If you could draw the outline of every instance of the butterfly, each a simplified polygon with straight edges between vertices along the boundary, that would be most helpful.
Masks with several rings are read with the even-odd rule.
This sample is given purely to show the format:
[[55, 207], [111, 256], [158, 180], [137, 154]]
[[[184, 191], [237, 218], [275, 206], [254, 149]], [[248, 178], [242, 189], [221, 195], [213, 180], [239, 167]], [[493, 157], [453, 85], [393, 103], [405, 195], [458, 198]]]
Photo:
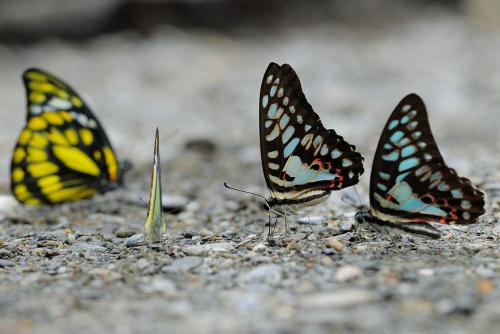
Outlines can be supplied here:
[[155, 137], [154, 152], [153, 171], [152, 169], [151, 181], [150, 198], [147, 217], [145, 225], [146, 235], [147, 240], [154, 242], [158, 242], [162, 240], [162, 237], [166, 230], [166, 224], [163, 216], [162, 201], [161, 174], [159, 147], [159, 131], [157, 127]]
[[271, 195], [267, 205], [281, 213], [294, 212], [299, 208], [315, 205], [327, 199], [332, 190], [338, 190], [356, 184], [363, 171], [363, 157], [355, 150], [355, 146], [349, 144], [333, 130], [325, 129], [318, 116], [308, 102], [302, 90], [299, 78], [291, 66], [287, 64], [281, 65], [270, 63], [264, 75], [261, 87], [259, 106], [261, 159], [265, 180]]
[[410, 94], [399, 103], [389, 118], [381, 135], [375, 155], [370, 180], [370, 198], [371, 210], [358, 212], [355, 219], [360, 223], [367, 222], [376, 228], [385, 229], [396, 228], [409, 233], [435, 238], [440, 236], [439, 231], [427, 222], [470, 224], [475, 222], [484, 212], [484, 194], [466, 178], [458, 176], [455, 170], [447, 166], [438, 149], [430, 128], [426, 108], [422, 99], [417, 94]]
[[78, 94], [68, 84], [41, 69], [27, 69], [22, 75], [27, 94], [27, 121], [19, 136], [13, 152], [11, 164], [11, 189], [18, 202], [34, 205], [45, 204], [55, 204], [67, 201], [73, 201], [115, 189], [122, 183], [124, 170], [128, 169], [128, 162], [119, 163], [106, 134], [97, 119]]

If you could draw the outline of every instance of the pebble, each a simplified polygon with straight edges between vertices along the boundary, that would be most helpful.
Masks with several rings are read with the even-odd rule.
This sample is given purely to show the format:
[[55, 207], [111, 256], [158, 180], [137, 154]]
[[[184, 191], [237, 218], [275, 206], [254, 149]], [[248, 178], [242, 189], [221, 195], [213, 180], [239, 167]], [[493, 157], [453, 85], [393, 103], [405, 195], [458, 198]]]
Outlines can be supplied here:
[[260, 252], [265, 251], [268, 247], [262, 243], [259, 243], [255, 245], [252, 249], [252, 251], [256, 252]]
[[68, 239], [68, 235], [65, 230], [56, 230], [54, 231], [46, 232], [39, 235], [37, 238], [39, 241], [50, 240], [61, 241], [65, 241]]
[[189, 202], [188, 198], [181, 195], [167, 194], [163, 194], [162, 197], [162, 207], [165, 213], [176, 213], [181, 211], [187, 206]]
[[12, 215], [16, 215], [17, 211], [22, 209], [21, 205], [19, 204], [13, 196], [9, 195], [0, 195], [0, 218], [3, 217], [7, 217]]
[[460, 266], [445, 266], [443, 267], [439, 267], [435, 270], [438, 275], [451, 275], [461, 273], [464, 271], [464, 268]]
[[131, 230], [123, 229], [122, 230], [118, 230], [116, 233], [116, 236], [119, 238], [127, 238], [133, 236], [135, 232]]
[[302, 240], [307, 238], [307, 234], [302, 232], [299, 232], [291, 234], [290, 238], [293, 240], [298, 241]]
[[150, 266], [152, 264], [149, 261], [143, 258], [142, 258], [138, 260], [136, 264], [137, 264], [137, 267], [141, 270], [143, 270]]
[[434, 276], [435, 272], [433, 269], [429, 268], [422, 268], [417, 270], [418, 275], [426, 277], [430, 277]]
[[123, 240], [123, 241], [127, 247], [134, 247], [141, 246], [145, 244], [145, 238], [144, 234], [135, 234]]
[[76, 252], [87, 252], [85, 251], [94, 252], [103, 252], [107, 250], [105, 247], [89, 243], [79, 242], [78, 242], [71, 245], [71, 249]]
[[351, 280], [356, 279], [362, 276], [363, 276], [363, 272], [361, 268], [354, 266], [350, 265], [346, 265], [339, 268], [338, 268], [335, 274], [335, 280], [338, 282], [345, 282]]
[[282, 266], [275, 264], [262, 264], [246, 272], [241, 274], [238, 281], [244, 285], [262, 285], [266, 287], [271, 287], [279, 285], [281, 283], [283, 275], [283, 270]]
[[477, 268], [476, 267], [475, 271], [477, 275], [483, 278], [495, 278], [496, 276], [496, 274], [494, 270], [485, 266], [481, 266]]
[[206, 255], [211, 252], [218, 253], [225, 253], [233, 251], [234, 247], [229, 243], [223, 242], [218, 243], [207, 244], [197, 245], [192, 245], [183, 247], [182, 250], [185, 254], [196, 256]]
[[359, 289], [348, 289], [341, 291], [312, 294], [305, 297], [300, 301], [300, 307], [307, 309], [323, 309], [346, 308], [355, 306], [360, 304], [364, 304], [376, 301], [376, 296], [372, 292]]
[[217, 144], [210, 138], [190, 138], [192, 139], [188, 139], [185, 143], [184, 146], [187, 151], [191, 151], [195, 152], [199, 154], [209, 155], [213, 155], [216, 152], [217, 148]]
[[12, 251], [8, 249], [4, 248], [1, 248], [0, 251], [0, 258], [6, 258], [11, 256], [12, 255]]
[[332, 255], [336, 253], [336, 251], [334, 249], [330, 248], [323, 248], [322, 251], [323, 254], [328, 255]]
[[352, 230], [352, 228], [353, 224], [350, 222], [346, 222], [342, 224], [340, 229], [341, 229], [342, 232], [348, 232]]
[[160, 293], [169, 295], [173, 295], [176, 291], [176, 287], [174, 282], [166, 278], [162, 277], [155, 277], [151, 280], [150, 284], [142, 287], [143, 291], [147, 293], [147, 292], [152, 293]]
[[483, 243], [479, 241], [475, 241], [477, 242], [472, 242], [464, 245], [464, 249], [465, 248], [471, 251], [477, 252], [481, 251], [485, 247]]
[[203, 258], [196, 256], [188, 256], [183, 258], [175, 259], [171, 264], [164, 266], [161, 270], [162, 272], [167, 273], [191, 272], [192, 271], [203, 263]]
[[299, 217], [301, 218], [297, 219], [297, 223], [302, 224], [320, 225], [321, 224], [326, 220], [326, 218], [322, 216], [306, 216], [304, 217]]
[[332, 236], [333, 237], [329, 237], [326, 241], [326, 247], [329, 248], [335, 249], [336, 251], [340, 252], [343, 250], [344, 244], [337, 240], [338, 239]]
[[492, 232], [496, 235], [500, 235], [500, 224], [496, 223], [492, 230]]
[[12, 260], [0, 259], [0, 268], [5, 268], [15, 266], [15, 262], [11, 261]]

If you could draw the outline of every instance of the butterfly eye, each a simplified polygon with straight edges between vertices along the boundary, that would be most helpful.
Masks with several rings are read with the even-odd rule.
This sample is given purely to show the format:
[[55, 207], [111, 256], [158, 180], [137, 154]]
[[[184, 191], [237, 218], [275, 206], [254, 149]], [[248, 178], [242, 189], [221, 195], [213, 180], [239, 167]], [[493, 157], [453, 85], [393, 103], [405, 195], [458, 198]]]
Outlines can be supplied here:
[[427, 195], [426, 194], [423, 198], [422, 196], [422, 200], [425, 204], [429, 204], [433, 202], [433, 198], [431, 196]]
[[323, 167], [325, 168], [323, 169], [329, 170], [330, 168], [330, 164], [331, 163], [327, 162], [325, 163], [324, 163]]
[[313, 164], [311, 167], [312, 170], [318, 171], [320, 168], [319, 164]]

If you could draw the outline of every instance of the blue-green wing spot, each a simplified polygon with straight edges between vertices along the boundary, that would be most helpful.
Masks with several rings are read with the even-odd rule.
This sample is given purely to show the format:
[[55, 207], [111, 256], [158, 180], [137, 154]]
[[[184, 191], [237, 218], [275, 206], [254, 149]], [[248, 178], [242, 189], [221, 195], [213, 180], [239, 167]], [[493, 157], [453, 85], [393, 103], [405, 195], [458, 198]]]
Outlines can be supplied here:
[[288, 64], [280, 65], [271, 62], [265, 73], [262, 83], [259, 102], [260, 116], [260, 133], [261, 155], [264, 175], [268, 186], [272, 194], [280, 193], [280, 197], [294, 196], [299, 192], [318, 189], [327, 189], [331, 190], [340, 189], [357, 183], [359, 177], [363, 171], [361, 155], [355, 151], [355, 147], [349, 144], [333, 130], [325, 129], [318, 116], [313, 110], [302, 91], [300, 81], [294, 70]]
[[474, 222], [484, 211], [484, 201], [482, 192], [475, 188], [468, 179], [459, 177], [453, 169], [447, 167], [438, 149], [431, 131], [425, 106], [421, 98], [413, 93], [404, 98], [395, 109], [387, 122], [380, 139], [374, 159], [370, 183], [370, 201], [374, 215], [384, 214], [395, 220], [422, 222], [429, 221], [468, 223]]

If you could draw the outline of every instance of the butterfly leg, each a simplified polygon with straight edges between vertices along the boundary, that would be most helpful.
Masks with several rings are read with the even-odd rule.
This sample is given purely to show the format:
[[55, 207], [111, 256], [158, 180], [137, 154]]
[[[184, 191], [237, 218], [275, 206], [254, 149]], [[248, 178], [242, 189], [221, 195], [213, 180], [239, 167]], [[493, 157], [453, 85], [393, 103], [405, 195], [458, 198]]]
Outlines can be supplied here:
[[268, 227], [268, 235], [270, 235], [271, 231], [271, 223], [272, 219], [271, 215], [271, 211], [269, 209], [268, 214], [268, 222], [263, 226], [261, 231], [260, 234], [263, 235], [264, 233], [265, 228]]
[[285, 236], [288, 236], [289, 232], [287, 217], [287, 213], [285, 211], [284, 215], [284, 219], [285, 231]]
[[319, 239], [319, 236], [315, 233], [313, 228], [312, 225], [309, 214], [306, 216], [308, 217], [308, 221], [311, 232], [316, 238], [317, 239]]

